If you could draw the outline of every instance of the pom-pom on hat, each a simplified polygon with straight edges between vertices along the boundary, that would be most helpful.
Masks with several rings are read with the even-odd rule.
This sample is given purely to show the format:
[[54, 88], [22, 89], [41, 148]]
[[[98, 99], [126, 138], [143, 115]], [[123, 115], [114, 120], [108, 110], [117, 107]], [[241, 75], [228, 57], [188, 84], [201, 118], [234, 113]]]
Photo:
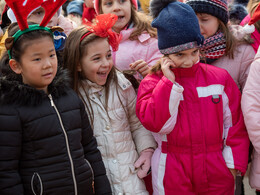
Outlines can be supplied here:
[[[101, 0], [93, 0], [94, 2], [94, 8], [97, 14], [100, 14], [99, 9], [100, 9], [99, 4], [100, 1], [103, 1]], [[137, 11], [138, 9], [138, 5], [137, 0], [131, 0], [132, 3], [136, 9]]]
[[158, 45], [159, 49], [162, 54], [170, 54], [197, 47], [203, 44], [204, 39], [200, 32], [198, 20], [195, 13], [192, 8], [188, 5], [180, 2], [170, 0], [152, 0], [150, 6], [151, 12], [154, 18], [155, 18], [152, 23], [153, 27], [157, 28], [158, 38]]
[[255, 29], [254, 23], [258, 21], [260, 18], [260, 5], [259, 3], [253, 14], [250, 20], [243, 28], [244, 32], [246, 32], [248, 34], [252, 33], [256, 30]]
[[186, 3], [191, 6], [196, 13], [204, 13], [212, 15], [216, 17], [221, 20], [224, 24], [227, 24], [228, 20], [228, 12], [227, 1], [225, 0], [187, 0], [187, 2]]

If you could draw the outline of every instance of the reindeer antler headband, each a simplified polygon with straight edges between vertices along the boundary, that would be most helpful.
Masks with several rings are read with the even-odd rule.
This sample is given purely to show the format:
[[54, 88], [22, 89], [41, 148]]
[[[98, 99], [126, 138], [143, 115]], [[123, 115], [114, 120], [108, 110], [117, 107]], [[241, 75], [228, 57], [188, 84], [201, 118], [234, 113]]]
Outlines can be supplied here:
[[[51, 29], [47, 27], [46, 26], [55, 13], [57, 12], [59, 8], [66, 0], [6, 0], [6, 4], [12, 9], [17, 20], [20, 30], [15, 33], [12, 37], [14, 38], [13, 43], [13, 44], [17, 41], [20, 36], [26, 33], [37, 30], [45, 30], [51, 33], [52, 33]], [[43, 7], [45, 11], [45, 15], [42, 21], [38, 26], [38, 24], [34, 25], [28, 25], [27, 18], [30, 13], [38, 7]], [[11, 49], [8, 50], [9, 58], [10, 59], [12, 59], [11, 53]]]
[[118, 18], [117, 15], [109, 13], [110, 14], [105, 14], [97, 15], [94, 21], [94, 23], [87, 21], [84, 23], [89, 31], [90, 32], [85, 33], [81, 38], [81, 41], [87, 36], [92, 33], [100, 37], [107, 37], [108, 39], [108, 41], [114, 51], [115, 51], [119, 48], [118, 47], [121, 37], [118, 33], [112, 31], [112, 28], [113, 26], [116, 22]]

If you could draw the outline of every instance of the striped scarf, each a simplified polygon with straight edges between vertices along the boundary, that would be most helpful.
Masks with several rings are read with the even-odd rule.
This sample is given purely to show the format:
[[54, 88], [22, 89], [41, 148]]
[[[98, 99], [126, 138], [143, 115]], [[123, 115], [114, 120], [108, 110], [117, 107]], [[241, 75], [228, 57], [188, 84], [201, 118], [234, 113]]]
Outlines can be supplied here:
[[201, 50], [205, 55], [206, 59], [217, 59], [221, 57], [225, 54], [226, 46], [226, 40], [223, 33], [219, 31], [216, 34], [204, 40], [204, 42], [201, 48]]

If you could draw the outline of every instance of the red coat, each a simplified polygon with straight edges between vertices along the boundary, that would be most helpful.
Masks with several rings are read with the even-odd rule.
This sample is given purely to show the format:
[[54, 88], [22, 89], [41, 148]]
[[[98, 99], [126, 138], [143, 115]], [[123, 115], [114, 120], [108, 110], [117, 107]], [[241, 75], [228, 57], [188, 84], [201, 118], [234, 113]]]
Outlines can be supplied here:
[[232, 194], [234, 190], [234, 179], [228, 168], [236, 169], [244, 174], [247, 168], [249, 140], [244, 123], [240, 105], [241, 93], [233, 80], [226, 70], [209, 65], [198, 63], [191, 68], [179, 68], [173, 70], [176, 77], [176, 83], [174, 84], [161, 73], [149, 75], [142, 81], [139, 88], [136, 109], [137, 115], [144, 127], [153, 132], [159, 147], [155, 152], [152, 161], [153, 186], [155, 194], [192, 194], [197, 193], [204, 194]]

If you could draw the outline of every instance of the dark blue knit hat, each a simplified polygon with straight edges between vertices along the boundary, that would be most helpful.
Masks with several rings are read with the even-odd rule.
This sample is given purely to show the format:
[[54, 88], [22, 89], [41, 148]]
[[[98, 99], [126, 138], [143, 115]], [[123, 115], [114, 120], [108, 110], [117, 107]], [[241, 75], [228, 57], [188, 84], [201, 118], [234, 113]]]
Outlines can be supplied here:
[[187, 2], [186, 3], [191, 6], [196, 13], [204, 13], [212, 15], [216, 17], [221, 20], [224, 24], [227, 24], [228, 20], [228, 13], [227, 0], [187, 0]]
[[157, 28], [158, 36], [158, 45], [159, 49], [162, 54], [170, 54], [197, 47], [203, 44], [204, 39], [200, 32], [200, 28], [199, 25], [198, 20], [195, 13], [192, 8], [188, 5], [183, 3], [170, 0], [151, 0], [151, 13], [155, 18], [152, 23], [153, 27]]

